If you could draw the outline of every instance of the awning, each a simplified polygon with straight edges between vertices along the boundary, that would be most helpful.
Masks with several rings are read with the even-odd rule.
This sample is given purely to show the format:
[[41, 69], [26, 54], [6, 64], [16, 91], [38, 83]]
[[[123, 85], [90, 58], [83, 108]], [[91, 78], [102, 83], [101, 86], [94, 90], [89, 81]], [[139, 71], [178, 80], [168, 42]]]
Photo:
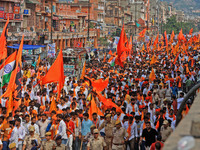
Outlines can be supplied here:
[[26, 0], [26, 3], [36, 4], [40, 4], [41, 3], [36, 0]]
[[[23, 45], [23, 49], [26, 50], [30, 50], [37, 49], [43, 47], [47, 47], [43, 45]], [[8, 48], [19, 49], [19, 44], [15, 44], [12, 46], [7, 46]]]

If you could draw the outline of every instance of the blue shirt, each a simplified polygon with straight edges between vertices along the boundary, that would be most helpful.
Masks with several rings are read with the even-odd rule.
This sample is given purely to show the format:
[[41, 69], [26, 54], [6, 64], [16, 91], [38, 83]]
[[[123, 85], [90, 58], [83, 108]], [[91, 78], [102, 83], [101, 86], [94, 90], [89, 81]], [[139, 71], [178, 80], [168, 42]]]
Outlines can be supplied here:
[[84, 137], [89, 131], [90, 133], [90, 128], [93, 123], [92, 121], [88, 119], [87, 121], [83, 120], [82, 123], [81, 133]]
[[172, 87], [174, 86], [171, 87], [172, 91], [172, 95], [173, 95], [177, 96], [178, 92], [178, 91], [177, 87]]

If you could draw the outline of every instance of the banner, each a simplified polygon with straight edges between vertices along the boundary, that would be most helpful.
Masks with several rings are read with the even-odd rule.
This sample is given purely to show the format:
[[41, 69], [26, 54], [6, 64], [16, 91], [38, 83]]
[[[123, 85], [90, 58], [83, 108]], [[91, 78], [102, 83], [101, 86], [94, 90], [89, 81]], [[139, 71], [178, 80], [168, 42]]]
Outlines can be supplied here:
[[55, 43], [51, 44], [48, 44], [47, 47], [48, 57], [53, 58], [51, 57], [55, 57]]
[[0, 7], [0, 19], [4, 19], [4, 7]]

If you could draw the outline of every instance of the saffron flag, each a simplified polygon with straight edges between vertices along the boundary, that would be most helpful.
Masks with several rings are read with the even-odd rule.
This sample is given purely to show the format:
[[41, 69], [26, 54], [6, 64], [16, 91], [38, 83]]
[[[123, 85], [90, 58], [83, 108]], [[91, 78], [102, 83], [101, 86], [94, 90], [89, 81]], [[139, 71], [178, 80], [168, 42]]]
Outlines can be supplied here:
[[168, 48], [168, 40], [166, 30], [164, 33], [166, 45]]
[[104, 116], [104, 115], [101, 111], [97, 106], [94, 100], [93, 95], [92, 98], [90, 105], [89, 112], [88, 110], [89, 115], [89, 119], [92, 120], [92, 114], [95, 113], [96, 113], [100, 116]]
[[6, 32], [9, 21], [9, 16], [2, 32], [0, 39], [0, 60], [3, 59], [5, 59], [7, 56], [6, 39]]
[[111, 55], [112, 55], [112, 51], [110, 50], [108, 54]]
[[37, 66], [38, 68], [41, 60], [40, 56], [40, 54], [37, 61]]
[[124, 50], [125, 52], [125, 45], [124, 47], [125, 41], [124, 36], [125, 38], [124, 33], [125, 35], [124, 30], [124, 24], [121, 31], [121, 32], [119, 41], [117, 47], [117, 54], [119, 58]]
[[108, 86], [109, 78], [109, 77], [104, 81], [102, 78], [94, 81], [90, 81], [92, 82], [93, 90], [97, 92], [101, 92], [102, 91]]
[[153, 56], [151, 60], [150, 65], [155, 64], [156, 63], [156, 59], [154, 55]]
[[149, 80], [152, 81], [154, 81], [156, 78], [155, 73], [153, 67], [152, 70], [149, 76]]
[[191, 28], [189, 32], [189, 35], [192, 35], [193, 33], [193, 28]]
[[50, 114], [53, 110], [56, 111], [57, 111], [57, 110], [56, 106], [57, 108], [56, 102], [54, 97], [53, 100], [51, 102], [49, 113], [50, 111]]
[[53, 64], [50, 68], [48, 72], [47, 73], [43, 79], [42, 77], [42, 85], [53, 82], [58, 82], [59, 84], [58, 89], [58, 93], [57, 98], [59, 98], [60, 94], [60, 92], [64, 84], [64, 75], [63, 60], [62, 47], [61, 49], [57, 57], [57, 58]]
[[146, 30], [146, 28], [144, 29], [139, 33], [139, 37], [141, 38], [145, 36]]
[[171, 38], [170, 40], [172, 44], [173, 43], [174, 35], [175, 37], [174, 31], [172, 31]]
[[158, 34], [154, 42], [153, 46], [156, 46], [158, 44], [159, 36]]
[[85, 60], [83, 67], [81, 77], [80, 79], [84, 79], [86, 68], [85, 69], [86, 65], [86, 61]]
[[179, 34], [178, 37], [179, 42], [186, 42], [187, 41], [185, 37], [182, 32], [182, 29], [181, 29]]

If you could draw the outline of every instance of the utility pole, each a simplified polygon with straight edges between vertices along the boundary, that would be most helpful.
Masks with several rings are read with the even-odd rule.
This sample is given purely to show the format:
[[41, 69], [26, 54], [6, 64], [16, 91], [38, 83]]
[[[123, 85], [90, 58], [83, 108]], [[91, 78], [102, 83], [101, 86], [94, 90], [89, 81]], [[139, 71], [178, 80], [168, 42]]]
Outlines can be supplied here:
[[135, 1], [135, 35], [136, 37], [136, 32], [137, 24], [136, 26], [137, 16], [137, 3]]
[[158, 34], [159, 36], [159, 29], [160, 31], [159, 26], [159, 0], [157, 0], [157, 22]]
[[52, 31], [53, 27], [52, 29], [53, 23], [53, 0], [51, 0], [51, 45], [53, 43], [52, 36]]
[[89, 30], [90, 26], [89, 28], [90, 24], [90, 0], [88, 0], [88, 35], [87, 39], [89, 42], [90, 36], [90, 32]]

